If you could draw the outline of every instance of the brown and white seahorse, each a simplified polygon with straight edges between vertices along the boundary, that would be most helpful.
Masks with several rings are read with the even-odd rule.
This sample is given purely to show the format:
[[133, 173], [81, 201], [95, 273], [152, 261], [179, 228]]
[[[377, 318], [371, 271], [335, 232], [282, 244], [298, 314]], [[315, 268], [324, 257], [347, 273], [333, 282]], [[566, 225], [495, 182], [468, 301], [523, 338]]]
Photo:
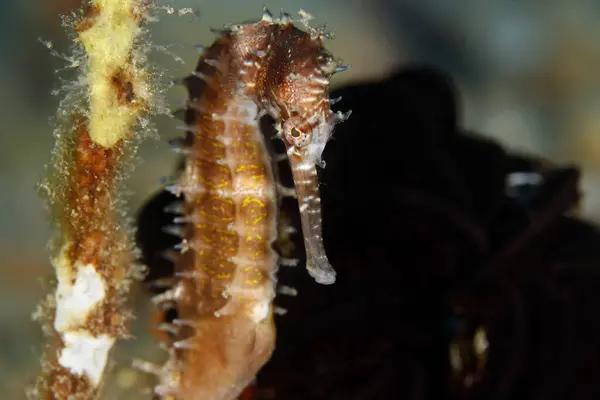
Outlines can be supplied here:
[[318, 282], [324, 284], [333, 284], [337, 275], [328, 260], [323, 245], [321, 211], [316, 165], [325, 166], [322, 156], [325, 145], [332, 135], [335, 124], [346, 119], [351, 114], [333, 113], [330, 108], [329, 87], [329, 78], [335, 73], [348, 68], [335, 62], [331, 55], [323, 46], [322, 40], [327, 34], [320, 30], [311, 28], [307, 23], [311, 16], [301, 11], [308, 32], [301, 31], [290, 22], [281, 23], [272, 35], [269, 51], [265, 53], [261, 60], [266, 66], [259, 71], [256, 93], [258, 102], [276, 121], [276, 126], [282, 139], [285, 143], [297, 194], [306, 254], [306, 266], [311, 276]]
[[306, 33], [295, 27], [287, 14], [275, 20], [266, 9], [262, 19], [255, 23], [229, 26], [203, 54], [191, 76], [184, 81], [191, 96], [185, 117], [187, 133], [180, 150], [185, 154], [185, 167], [178, 182], [169, 189], [184, 197], [182, 215], [176, 219], [182, 239], [175, 263], [175, 274], [173, 286], [153, 299], [160, 307], [175, 309], [176, 318], [162, 325], [170, 333], [166, 343], [171, 359], [158, 371], [161, 382], [154, 390], [161, 398], [184, 400], [199, 399], [208, 400], [235, 399], [268, 360], [274, 348], [275, 333], [272, 302], [275, 296], [278, 256], [271, 247], [277, 236], [277, 193], [271, 160], [258, 125], [261, 114], [265, 112], [273, 116], [286, 146], [298, 196], [306, 247], [308, 270], [319, 283], [330, 284], [335, 281], [335, 274], [326, 257], [321, 236], [321, 216], [316, 167], [321, 161], [321, 154], [335, 124], [345, 117], [331, 113], [328, 92], [328, 78], [340, 68], [323, 46], [323, 32], [310, 28]]

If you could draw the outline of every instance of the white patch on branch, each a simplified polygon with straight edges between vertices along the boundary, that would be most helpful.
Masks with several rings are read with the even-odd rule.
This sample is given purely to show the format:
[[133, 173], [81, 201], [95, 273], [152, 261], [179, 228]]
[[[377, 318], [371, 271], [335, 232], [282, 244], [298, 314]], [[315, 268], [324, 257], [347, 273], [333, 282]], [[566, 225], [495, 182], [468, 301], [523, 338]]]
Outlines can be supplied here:
[[60, 365], [69, 370], [74, 374], [79, 375], [85, 374], [91, 382], [93, 386], [98, 386], [101, 380], [102, 376], [107, 360], [109, 352], [115, 340], [114, 338], [108, 335], [101, 335], [97, 337], [92, 336], [87, 332], [83, 331], [81, 332], [67, 332], [62, 336], [64, 347], [61, 352], [58, 361]]
[[[90, 312], [105, 298], [106, 288], [106, 284], [103, 278], [96, 270], [93, 265], [84, 265], [76, 268], [77, 272], [75, 282], [72, 282], [71, 269], [68, 265], [57, 265], [58, 285], [56, 292], [56, 312], [54, 326], [57, 332], [62, 333], [72, 329], [75, 329], [85, 323]], [[68, 262], [64, 257], [60, 257], [59, 262]]]
[[64, 346], [60, 352], [58, 361], [60, 365], [75, 375], [85, 375], [95, 387], [99, 385], [105, 368], [109, 352], [115, 341], [114, 337], [104, 334], [96, 336], [87, 330], [86, 323], [91, 312], [99, 306], [106, 297], [106, 282], [96, 269], [93, 264], [71, 265], [63, 251], [54, 263], [57, 271], [58, 285], [55, 296], [56, 302], [56, 311], [54, 323], [54, 328], [60, 335]]

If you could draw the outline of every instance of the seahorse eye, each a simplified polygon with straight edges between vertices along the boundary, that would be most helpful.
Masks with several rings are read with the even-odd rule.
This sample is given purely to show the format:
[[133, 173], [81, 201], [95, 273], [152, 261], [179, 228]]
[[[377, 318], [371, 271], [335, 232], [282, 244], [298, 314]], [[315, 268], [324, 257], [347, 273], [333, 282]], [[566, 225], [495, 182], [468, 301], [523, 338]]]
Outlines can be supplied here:
[[286, 130], [285, 138], [288, 143], [296, 147], [303, 147], [309, 144], [311, 139], [311, 132], [305, 132], [299, 128], [293, 126]]

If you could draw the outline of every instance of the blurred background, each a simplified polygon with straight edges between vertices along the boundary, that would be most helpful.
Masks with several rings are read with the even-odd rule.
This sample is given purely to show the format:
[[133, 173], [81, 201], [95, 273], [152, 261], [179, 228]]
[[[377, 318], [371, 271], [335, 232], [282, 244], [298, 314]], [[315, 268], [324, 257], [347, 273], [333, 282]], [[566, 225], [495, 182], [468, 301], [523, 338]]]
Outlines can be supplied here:
[[[600, 221], [600, 47], [600, 2], [593, 0], [446, 0], [442, 1], [396, 0], [272, 0], [267, 4], [274, 14], [283, 9], [291, 13], [301, 8], [316, 16], [315, 24], [327, 23], [337, 36], [327, 44], [332, 53], [351, 65], [350, 70], [335, 77], [334, 86], [382, 77], [395, 68], [414, 62], [434, 65], [452, 75], [459, 89], [463, 127], [494, 138], [513, 149], [541, 155], [553, 161], [579, 164], [583, 171], [583, 214], [592, 220]], [[52, 121], [60, 97], [50, 93], [61, 87], [61, 79], [72, 79], [72, 71], [64, 70], [65, 62], [49, 52], [39, 39], [51, 41], [56, 52], [69, 54], [69, 42], [59, 16], [79, 7], [81, 3], [75, 0], [24, 0], [0, 2], [0, 182], [0, 341], [0, 399], [24, 399], [23, 387], [35, 375], [43, 338], [39, 327], [30, 317], [39, 301], [48, 291], [46, 282], [52, 275], [46, 244], [49, 234], [47, 213], [35, 187], [43, 175], [53, 146]], [[215, 36], [207, 29], [229, 23], [259, 18], [264, 0], [170, 1], [173, 7], [192, 7], [200, 13], [177, 16], [159, 12], [160, 21], [151, 25], [154, 46], [152, 60], [168, 72], [164, 79], [184, 76], [191, 71], [197, 59], [193, 44], [209, 45]], [[136, 170], [129, 181], [133, 211], [160, 186], [158, 179], [173, 172], [175, 156], [168, 151], [166, 140], [176, 135], [176, 122], [166, 116], [155, 119], [161, 139], [149, 139], [142, 145]], [[119, 358], [126, 360], [134, 355], [151, 359], [147, 338], [128, 345]], [[173, 88], [167, 94], [170, 104], [176, 109], [177, 100], [186, 98], [182, 88]], [[130, 382], [126, 370], [115, 369], [124, 387]], [[135, 327], [144, 336], [144, 318]]]

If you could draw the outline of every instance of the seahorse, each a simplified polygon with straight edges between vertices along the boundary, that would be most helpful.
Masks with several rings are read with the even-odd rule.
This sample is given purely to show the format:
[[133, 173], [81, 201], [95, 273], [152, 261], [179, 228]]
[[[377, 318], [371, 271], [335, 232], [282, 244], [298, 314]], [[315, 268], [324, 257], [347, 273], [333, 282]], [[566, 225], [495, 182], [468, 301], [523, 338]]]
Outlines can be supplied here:
[[164, 399], [235, 399], [270, 357], [274, 347], [275, 333], [273, 314], [278, 258], [271, 246], [277, 237], [277, 194], [271, 160], [258, 125], [260, 116], [265, 112], [271, 114], [286, 146], [298, 194], [307, 254], [307, 268], [319, 283], [333, 283], [336, 274], [326, 258], [321, 236], [321, 216], [315, 164], [321, 163], [321, 154], [334, 126], [343, 116], [334, 114], [329, 110], [328, 77], [339, 68], [323, 47], [323, 32], [315, 30], [300, 31], [286, 13], [276, 20], [265, 8], [260, 22], [229, 26], [203, 54], [191, 76], [184, 81], [191, 97], [185, 116], [187, 133], [179, 149], [185, 156], [184, 172], [170, 191], [184, 197], [181, 216], [174, 220], [180, 224], [170, 231], [181, 236], [183, 240], [177, 247], [180, 252], [175, 261], [175, 276], [172, 288], [156, 296], [153, 301], [164, 308], [173, 307], [176, 317], [162, 326], [170, 335], [166, 342], [171, 358], [158, 372], [161, 382], [154, 391]]
[[346, 70], [348, 66], [340, 65], [323, 46], [323, 39], [329, 35], [321, 29], [312, 28], [307, 24], [313, 17], [301, 10], [302, 21], [309, 32], [304, 32], [295, 27], [290, 20], [283, 22], [273, 34], [269, 51], [262, 57], [267, 66], [260, 71], [257, 86], [257, 101], [276, 121], [276, 128], [285, 144], [297, 194], [306, 254], [306, 267], [311, 276], [320, 284], [334, 284], [337, 275], [327, 259], [322, 238], [322, 219], [316, 166], [325, 166], [322, 156], [325, 146], [332, 134], [335, 124], [348, 118], [351, 113], [333, 113], [330, 108], [331, 101], [328, 94], [329, 78], [335, 73]]

